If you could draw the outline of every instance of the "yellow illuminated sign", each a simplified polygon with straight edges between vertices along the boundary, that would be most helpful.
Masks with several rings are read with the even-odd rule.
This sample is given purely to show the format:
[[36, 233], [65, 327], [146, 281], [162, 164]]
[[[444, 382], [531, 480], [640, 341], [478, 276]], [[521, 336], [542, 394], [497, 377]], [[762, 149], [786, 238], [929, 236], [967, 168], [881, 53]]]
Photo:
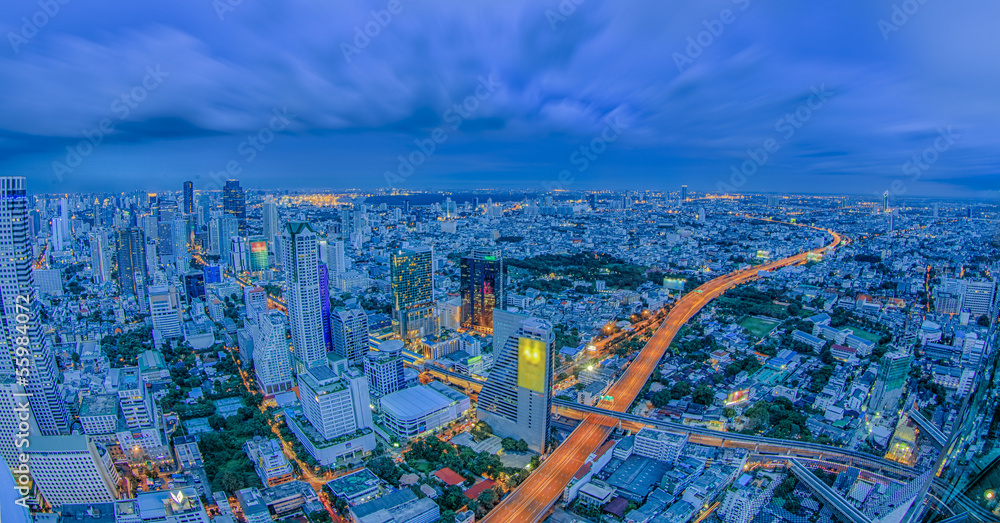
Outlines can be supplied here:
[[546, 345], [544, 341], [521, 337], [518, 342], [519, 357], [518, 370], [518, 386], [540, 393], [544, 393], [546, 369], [545, 365], [546, 357]]

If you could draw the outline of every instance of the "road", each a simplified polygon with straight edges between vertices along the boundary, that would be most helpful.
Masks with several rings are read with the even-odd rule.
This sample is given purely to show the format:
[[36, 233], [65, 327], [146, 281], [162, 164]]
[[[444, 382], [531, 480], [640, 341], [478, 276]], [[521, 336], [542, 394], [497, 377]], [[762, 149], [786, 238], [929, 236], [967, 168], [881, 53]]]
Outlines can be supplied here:
[[[608, 437], [619, 421], [604, 415], [590, 414], [564, 442], [546, 458], [536, 471], [487, 515], [483, 522], [496, 523], [516, 521], [520, 523], [541, 521], [563, 493], [566, 486], [591, 453], [597, 450]], [[628, 409], [664, 355], [673, 338], [685, 323], [711, 301], [729, 289], [756, 278], [759, 271], [765, 271], [806, 262], [808, 253], [818, 254], [841, 243], [841, 237], [833, 231], [826, 230], [834, 239], [827, 247], [802, 253], [780, 260], [734, 272], [707, 282], [679, 300], [652, 337], [619, 380], [607, 392], [614, 400], [599, 402], [598, 407], [623, 412]]]

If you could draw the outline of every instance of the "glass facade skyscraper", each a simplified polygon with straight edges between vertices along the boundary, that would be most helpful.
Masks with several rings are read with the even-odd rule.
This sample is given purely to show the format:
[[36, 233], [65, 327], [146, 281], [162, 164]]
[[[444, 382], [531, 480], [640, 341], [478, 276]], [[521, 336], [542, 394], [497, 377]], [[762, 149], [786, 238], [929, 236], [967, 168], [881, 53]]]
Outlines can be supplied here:
[[460, 283], [462, 303], [461, 310], [461, 324], [463, 328], [491, 333], [493, 329], [493, 312], [495, 308], [503, 308], [505, 304], [505, 270], [500, 251], [478, 250], [461, 259], [460, 268]]
[[437, 334], [436, 321], [434, 314], [433, 287], [433, 251], [429, 246], [418, 245], [405, 247], [391, 253], [391, 284], [393, 295], [393, 320], [395, 333], [406, 343], [425, 336]]

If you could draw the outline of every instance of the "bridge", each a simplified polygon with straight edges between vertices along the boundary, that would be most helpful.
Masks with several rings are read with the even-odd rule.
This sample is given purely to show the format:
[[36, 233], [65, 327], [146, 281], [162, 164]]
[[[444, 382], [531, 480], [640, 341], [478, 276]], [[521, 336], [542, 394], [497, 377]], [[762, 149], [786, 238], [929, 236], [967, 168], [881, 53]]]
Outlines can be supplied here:
[[907, 413], [911, 419], [915, 421], [920, 428], [924, 431], [924, 434], [928, 435], [937, 446], [942, 449], [944, 448], [947, 442], [948, 438], [935, 424], [928, 420], [921, 413], [915, 409], [911, 409]]
[[856, 523], [874, 523], [871, 519], [847, 501], [836, 491], [822, 481], [796, 459], [788, 459], [792, 473], [807, 485], [825, 503], [838, 513], [844, 520]]

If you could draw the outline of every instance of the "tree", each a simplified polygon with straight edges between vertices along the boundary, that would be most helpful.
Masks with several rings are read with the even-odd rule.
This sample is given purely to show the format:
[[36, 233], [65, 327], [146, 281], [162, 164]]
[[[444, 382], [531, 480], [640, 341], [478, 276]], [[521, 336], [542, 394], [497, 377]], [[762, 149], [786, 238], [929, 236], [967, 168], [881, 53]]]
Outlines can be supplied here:
[[989, 316], [987, 315], [981, 315], [977, 320], [977, 324], [982, 327], [988, 328], [989, 327], [991, 322]]
[[209, 417], [207, 421], [209, 425], [212, 429], [217, 431], [221, 430], [226, 427], [226, 419], [220, 415], [214, 414]]
[[374, 474], [393, 486], [397, 486], [403, 473], [395, 463], [387, 457], [382, 456], [373, 459], [368, 462], [367, 466]]
[[517, 444], [518, 442], [512, 438], [506, 437], [501, 440], [502, 448], [506, 451], [516, 450]]
[[519, 439], [514, 450], [522, 452], [526, 452], [530, 449], [527, 443], [524, 439]]
[[484, 421], [478, 421], [473, 427], [470, 432], [476, 442], [484, 440], [488, 438], [493, 434], [493, 430], [491, 426]]
[[318, 510], [309, 514], [309, 520], [313, 523], [332, 523], [332, 519], [329, 513], [325, 510]]
[[715, 392], [713, 388], [707, 384], [703, 384], [698, 386], [692, 394], [692, 400], [694, 403], [707, 406], [713, 403]]

